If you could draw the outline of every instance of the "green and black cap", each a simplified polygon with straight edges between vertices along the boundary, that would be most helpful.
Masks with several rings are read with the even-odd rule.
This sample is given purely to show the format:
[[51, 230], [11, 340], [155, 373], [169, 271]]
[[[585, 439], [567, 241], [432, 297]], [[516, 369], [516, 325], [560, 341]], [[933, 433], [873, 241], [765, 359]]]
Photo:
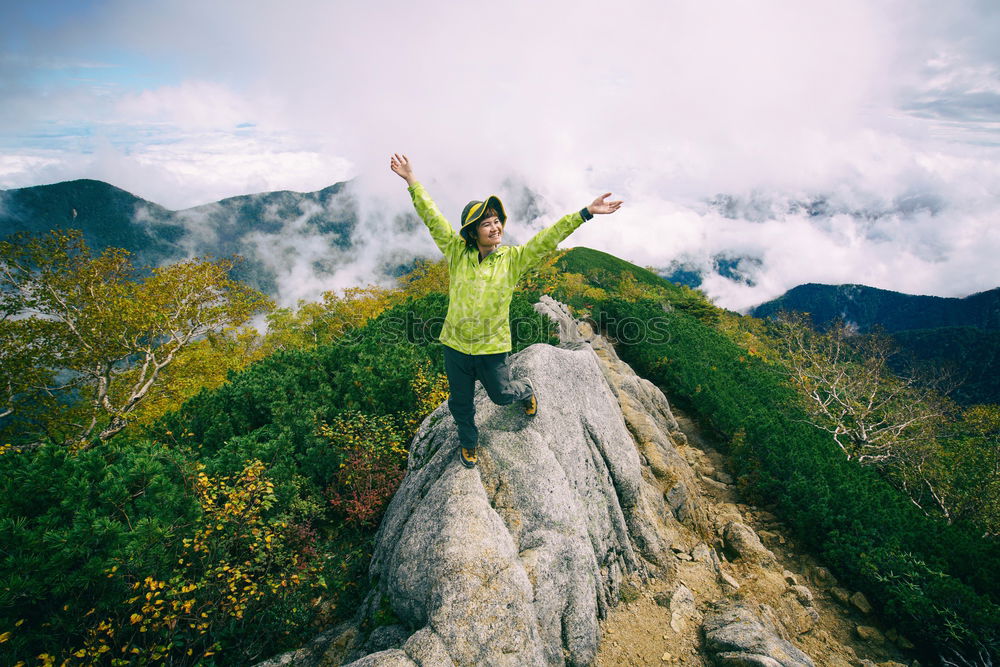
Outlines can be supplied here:
[[506, 221], [506, 215], [502, 204], [499, 198], [494, 195], [490, 195], [485, 202], [476, 200], [470, 201], [463, 209], [461, 218], [462, 224], [460, 231], [465, 231], [467, 227], [476, 223], [483, 218], [485, 211], [489, 208], [493, 208], [497, 213], [502, 226]]

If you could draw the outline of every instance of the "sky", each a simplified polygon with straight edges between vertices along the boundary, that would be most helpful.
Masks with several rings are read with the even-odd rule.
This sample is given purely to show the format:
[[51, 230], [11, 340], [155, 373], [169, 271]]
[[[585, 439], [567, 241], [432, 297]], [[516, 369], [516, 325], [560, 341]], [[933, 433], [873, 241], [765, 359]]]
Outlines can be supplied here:
[[273, 190], [313, 191], [350, 178], [362, 210], [360, 249], [323, 276], [310, 271], [325, 241], [297, 230], [267, 241], [284, 261], [282, 301], [317, 297], [323, 290], [379, 280], [385, 257], [435, 253], [426, 232], [394, 223], [412, 207], [403, 182], [388, 169], [390, 153], [404, 152], [446, 216], [454, 222], [465, 203], [495, 193], [506, 199], [530, 189], [539, 200], [540, 216], [508, 222], [507, 242], [518, 242], [607, 191], [625, 202], [619, 213], [590, 220], [562, 244], [597, 248], [663, 272], [681, 267], [704, 272], [704, 292], [720, 306], [742, 311], [802, 283], [858, 283], [915, 294], [960, 296], [1000, 286], [1000, 4], [993, 0], [704, 0], [495, 2], [286, 0], [264, 1], [3, 0], [0, 34], [0, 190], [88, 177], [103, 180], [174, 210], [231, 196]]

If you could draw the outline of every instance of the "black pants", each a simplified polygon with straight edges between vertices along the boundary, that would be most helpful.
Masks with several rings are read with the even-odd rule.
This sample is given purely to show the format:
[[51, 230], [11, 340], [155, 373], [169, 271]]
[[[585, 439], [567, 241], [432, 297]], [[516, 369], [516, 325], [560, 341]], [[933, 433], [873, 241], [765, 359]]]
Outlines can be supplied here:
[[477, 379], [482, 383], [490, 399], [497, 405], [508, 405], [516, 401], [527, 399], [533, 392], [527, 382], [511, 379], [507, 364], [508, 352], [491, 354], [471, 355], [460, 352], [443, 344], [446, 373], [449, 384], [450, 397], [448, 404], [457, 425], [461, 446], [474, 449], [478, 443], [478, 431], [475, 424], [474, 390]]

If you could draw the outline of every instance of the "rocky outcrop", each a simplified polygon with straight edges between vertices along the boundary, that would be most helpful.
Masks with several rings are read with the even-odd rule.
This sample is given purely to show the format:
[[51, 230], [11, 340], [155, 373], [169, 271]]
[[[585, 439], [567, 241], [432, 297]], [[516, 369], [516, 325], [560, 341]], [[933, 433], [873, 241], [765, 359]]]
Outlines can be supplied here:
[[764, 621], [747, 606], [727, 600], [715, 606], [714, 610], [707, 614], [703, 625], [707, 650], [717, 665], [776, 667], [814, 667], [813, 661], [803, 652], [788, 641], [781, 638], [773, 627]]
[[728, 552], [733, 558], [765, 565], [769, 565], [775, 562], [775, 555], [764, 546], [756, 533], [745, 525], [737, 521], [727, 523], [723, 530], [723, 538]]
[[[617, 646], [620, 636], [605, 635], [601, 624], [623, 600], [642, 600], [642, 587], [657, 581], [660, 591], [649, 615], [650, 633], [673, 642], [657, 659], [675, 662], [682, 653], [700, 653], [718, 665], [812, 665], [811, 657], [794, 643], [806, 638], [824, 654], [817, 664], [854, 665], [853, 652], [816, 627], [820, 617], [812, 590], [777, 565], [778, 555], [762, 543], [746, 508], [731, 501], [732, 478], [688, 441], [663, 394], [619, 359], [612, 346], [585, 323], [573, 319], [563, 305], [544, 296], [536, 307], [560, 324], [560, 347], [537, 344], [509, 357], [514, 377], [531, 377], [539, 400], [538, 415], [529, 418], [516, 406], [494, 406], [480, 387], [475, 398], [481, 443], [478, 468], [466, 470], [456, 458], [457, 432], [445, 402], [426, 418], [411, 444], [407, 473], [381, 523], [369, 573], [373, 588], [353, 619], [324, 633], [308, 646], [262, 664], [436, 667], [475, 665], [608, 665], [636, 661], [624, 644], [621, 656], [599, 657], [605, 646]], [[828, 572], [817, 567], [812, 578], [835, 584]], [[784, 539], [774, 524], [768, 539]]]
[[[514, 406], [495, 406], [482, 394], [476, 400], [482, 451], [477, 469], [467, 470], [456, 461], [457, 433], [444, 405], [431, 414], [413, 441], [407, 476], [390, 504], [378, 534], [370, 575], [377, 585], [372, 599], [388, 599], [388, 608], [404, 627], [416, 628], [444, 647], [454, 664], [525, 665], [592, 663], [598, 649], [599, 620], [616, 601], [624, 574], [647, 575], [670, 541], [656, 518], [670, 512], [661, 495], [645, 487], [639, 457], [618, 405], [592, 352], [534, 345], [511, 358], [512, 374], [532, 377], [539, 403], [538, 415], [529, 418]], [[402, 664], [406, 645], [356, 664]]]

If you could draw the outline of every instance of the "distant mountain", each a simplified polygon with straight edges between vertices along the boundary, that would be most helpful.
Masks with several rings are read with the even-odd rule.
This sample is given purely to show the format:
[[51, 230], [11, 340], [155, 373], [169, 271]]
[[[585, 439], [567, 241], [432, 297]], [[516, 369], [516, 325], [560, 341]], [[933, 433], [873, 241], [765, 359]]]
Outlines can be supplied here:
[[823, 327], [838, 317], [857, 325], [860, 331], [867, 332], [875, 325], [881, 325], [887, 332], [957, 326], [970, 326], [985, 330], [1000, 329], [1000, 287], [961, 298], [952, 298], [912, 295], [860, 285], [827, 285], [810, 283], [795, 287], [776, 299], [754, 307], [749, 314], [758, 317], [770, 317], [782, 309], [809, 313], [815, 326]]
[[950, 396], [960, 404], [991, 403], [1000, 404], [1000, 330], [984, 330], [974, 327], [960, 327], [909, 330], [896, 332], [893, 336], [908, 359], [947, 373], [959, 383]]
[[[149, 263], [157, 264], [164, 260], [183, 256], [178, 245], [185, 234], [184, 226], [173, 219], [172, 212], [154, 203], [146, 201], [112, 185], [100, 181], [83, 179], [47, 185], [0, 191], [0, 228], [4, 236], [17, 232], [43, 233], [53, 229], [80, 229], [91, 248], [120, 247], [132, 251]], [[146, 222], [141, 224], [135, 222], [136, 210], [144, 209]]]
[[961, 298], [951, 298], [911, 295], [859, 285], [830, 285], [806, 284], [794, 288], [778, 298], [751, 309], [750, 314], [759, 317], [771, 317], [782, 309], [809, 313], [815, 327], [822, 328], [838, 317], [857, 325], [861, 332], [869, 332], [878, 324], [894, 337], [902, 353], [895, 361], [898, 370], [908, 360], [948, 373], [961, 383], [951, 395], [960, 404], [1000, 403], [1000, 287]]
[[344, 182], [312, 193], [277, 191], [229, 198], [213, 203], [174, 212], [101, 181], [83, 179], [47, 185], [0, 191], [0, 237], [20, 231], [40, 233], [59, 228], [81, 229], [90, 248], [122, 247], [134, 253], [136, 264], [154, 266], [193, 255], [227, 256], [237, 254], [247, 260], [236, 270], [236, 276], [273, 295], [276, 289], [276, 275], [282, 260], [280, 254], [294, 248], [271, 242], [298, 236], [307, 244], [325, 243], [332, 249], [349, 249], [356, 220], [356, 205]]

